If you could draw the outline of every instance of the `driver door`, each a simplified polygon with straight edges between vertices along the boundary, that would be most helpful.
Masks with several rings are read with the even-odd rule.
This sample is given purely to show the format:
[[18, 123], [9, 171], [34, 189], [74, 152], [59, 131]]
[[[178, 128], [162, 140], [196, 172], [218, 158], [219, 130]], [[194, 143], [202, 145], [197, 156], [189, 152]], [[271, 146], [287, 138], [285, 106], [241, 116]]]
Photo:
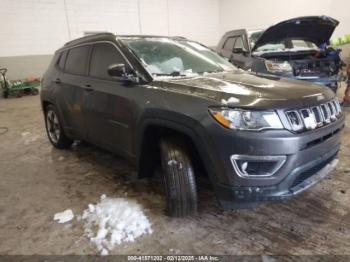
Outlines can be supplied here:
[[111, 42], [95, 43], [92, 48], [89, 71], [89, 78], [88, 87], [90, 91], [86, 98], [85, 107], [87, 116], [88, 136], [88, 140], [103, 147], [122, 155], [129, 155], [131, 150], [131, 127], [134, 117], [134, 107], [132, 106], [133, 88], [124, 86], [125, 84], [112, 78], [107, 71], [109, 66], [116, 64], [127, 64], [120, 52]]

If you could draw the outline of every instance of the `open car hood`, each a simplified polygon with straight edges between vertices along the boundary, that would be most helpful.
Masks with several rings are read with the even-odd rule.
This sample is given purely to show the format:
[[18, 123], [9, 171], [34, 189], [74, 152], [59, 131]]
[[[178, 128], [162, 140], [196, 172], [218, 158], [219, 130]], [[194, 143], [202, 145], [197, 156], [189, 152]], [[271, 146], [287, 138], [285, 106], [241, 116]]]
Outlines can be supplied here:
[[262, 33], [262, 34], [256, 41], [252, 51], [254, 51], [259, 47], [268, 43], [282, 41], [282, 40], [290, 38], [307, 40], [316, 44], [317, 46], [328, 41], [332, 35], [339, 22], [331, 17], [325, 16], [307, 16], [305, 17], [300, 17], [291, 19], [284, 21], [270, 27]]

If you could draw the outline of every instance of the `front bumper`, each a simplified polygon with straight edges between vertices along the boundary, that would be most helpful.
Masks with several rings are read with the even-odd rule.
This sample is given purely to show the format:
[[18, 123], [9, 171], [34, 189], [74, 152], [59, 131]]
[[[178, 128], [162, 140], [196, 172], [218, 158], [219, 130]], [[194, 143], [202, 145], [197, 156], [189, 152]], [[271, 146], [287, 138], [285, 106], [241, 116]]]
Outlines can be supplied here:
[[319, 160], [316, 160], [304, 166], [300, 167], [291, 174], [285, 182], [275, 186], [265, 187], [229, 187], [221, 185], [219, 187], [219, 199], [221, 204], [225, 209], [254, 207], [261, 202], [283, 200], [290, 198], [306, 190], [314, 185], [331, 173], [335, 168], [338, 162], [338, 159], [335, 154], [331, 156], [327, 155], [323, 158]]
[[[331, 125], [311, 131], [299, 134], [293, 134], [288, 131], [267, 131], [262, 133], [232, 132], [232, 129], [227, 132], [220, 131], [221, 135], [215, 134], [213, 135], [218, 152], [217, 156], [221, 159], [216, 161], [221, 164], [215, 168], [221, 170], [215, 185], [215, 190], [218, 200], [224, 208], [245, 208], [255, 206], [261, 202], [287, 199], [307, 189], [321, 180], [330, 173], [335, 167], [338, 161], [337, 154], [340, 148], [341, 131], [344, 126], [344, 119], [343, 117]], [[235, 154], [267, 156], [280, 155], [285, 155], [287, 159], [283, 165], [273, 176], [264, 178], [243, 178], [236, 174], [229, 157]]]

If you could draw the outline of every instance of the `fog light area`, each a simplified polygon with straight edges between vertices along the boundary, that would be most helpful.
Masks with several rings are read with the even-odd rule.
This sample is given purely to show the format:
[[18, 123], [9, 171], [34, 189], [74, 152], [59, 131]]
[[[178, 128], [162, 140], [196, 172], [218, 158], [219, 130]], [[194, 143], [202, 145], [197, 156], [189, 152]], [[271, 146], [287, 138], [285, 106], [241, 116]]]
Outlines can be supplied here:
[[273, 176], [278, 170], [282, 167], [286, 160], [286, 156], [260, 156], [238, 155], [231, 155], [231, 161], [233, 166], [238, 176], [242, 177], [257, 178], [261, 178]]

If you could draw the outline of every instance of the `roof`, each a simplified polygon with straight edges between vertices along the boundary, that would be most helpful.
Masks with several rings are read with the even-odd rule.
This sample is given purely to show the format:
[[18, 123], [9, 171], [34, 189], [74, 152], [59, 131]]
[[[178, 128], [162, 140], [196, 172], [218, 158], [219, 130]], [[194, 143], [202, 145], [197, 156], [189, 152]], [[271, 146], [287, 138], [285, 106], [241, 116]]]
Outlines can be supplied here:
[[116, 37], [125, 38], [129, 38], [127, 37], [133, 38], [131, 37], [138, 38], [163, 38], [180, 39], [187, 39], [187, 38], [180, 36], [172, 36], [156, 35], [116, 35]]
[[232, 36], [245, 34], [247, 31], [246, 29], [236, 29], [238, 30], [233, 30], [226, 32], [224, 36], [227, 37]]
[[101, 33], [85, 36], [72, 40], [68, 42], [63, 46], [66, 47], [67, 47], [83, 43], [88, 42], [92, 40], [96, 41], [97, 40], [105, 39], [107, 37], [114, 37], [116, 36], [112, 33], [105, 32], [107, 33]]

